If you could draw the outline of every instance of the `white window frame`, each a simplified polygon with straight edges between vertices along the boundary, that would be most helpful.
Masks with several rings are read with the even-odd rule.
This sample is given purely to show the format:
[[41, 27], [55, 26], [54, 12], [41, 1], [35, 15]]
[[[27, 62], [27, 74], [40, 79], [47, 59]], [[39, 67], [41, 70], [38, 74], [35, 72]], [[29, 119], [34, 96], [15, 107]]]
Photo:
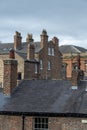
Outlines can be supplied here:
[[33, 125], [34, 129], [35, 130], [48, 130], [48, 118], [46, 117], [35, 117], [34, 120], [33, 124], [34, 122], [34, 127]]
[[43, 60], [40, 60], [40, 68], [42, 71], [43, 67]]
[[52, 62], [48, 61], [48, 70], [51, 70], [51, 63]]
[[38, 71], [37, 70], [37, 64], [35, 64], [35, 73], [36, 75]]

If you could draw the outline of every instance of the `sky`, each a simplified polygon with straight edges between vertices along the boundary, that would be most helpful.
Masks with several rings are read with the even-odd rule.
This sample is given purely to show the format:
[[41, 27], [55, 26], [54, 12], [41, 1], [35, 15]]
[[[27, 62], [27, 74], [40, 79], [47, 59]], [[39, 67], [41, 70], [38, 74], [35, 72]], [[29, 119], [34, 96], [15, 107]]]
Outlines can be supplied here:
[[14, 40], [13, 36], [14, 38], [15, 31], [16, 31], [20, 32], [22, 37], [22, 41], [26, 41], [26, 38], [28, 33], [33, 34], [34, 41], [40, 41], [40, 35], [43, 29], [46, 29], [50, 40], [55, 36], [58, 37], [60, 42], [59, 45], [70, 45], [70, 44], [83, 47], [87, 49], [87, 0], [0, 0], [0, 42], [2, 43], [6, 43], [13, 42]]

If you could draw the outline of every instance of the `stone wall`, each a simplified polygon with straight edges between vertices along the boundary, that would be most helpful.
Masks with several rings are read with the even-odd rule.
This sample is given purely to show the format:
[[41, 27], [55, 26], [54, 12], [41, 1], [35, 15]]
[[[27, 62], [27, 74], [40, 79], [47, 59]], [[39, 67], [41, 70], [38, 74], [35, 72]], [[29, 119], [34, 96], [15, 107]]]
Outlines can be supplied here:
[[7, 54], [3, 55], [5, 54], [1, 55], [0, 56], [0, 85], [1, 83], [0, 87], [3, 87], [3, 81], [4, 69], [4, 65], [3, 67], [4, 63], [3, 65], [3, 60], [10, 58], [9, 57]]
[[[1, 55], [0, 56], [0, 83], [2, 88], [3, 86], [3, 81], [4, 67], [3, 60], [5, 60], [9, 59], [9, 54], [3, 54]], [[22, 79], [24, 79], [24, 59], [16, 53], [15, 54], [15, 58], [18, 62], [18, 72], [22, 73], [21, 74]]]
[[18, 62], [18, 72], [20, 72], [23, 80], [24, 78], [24, 59], [16, 53], [15, 56], [15, 58]]

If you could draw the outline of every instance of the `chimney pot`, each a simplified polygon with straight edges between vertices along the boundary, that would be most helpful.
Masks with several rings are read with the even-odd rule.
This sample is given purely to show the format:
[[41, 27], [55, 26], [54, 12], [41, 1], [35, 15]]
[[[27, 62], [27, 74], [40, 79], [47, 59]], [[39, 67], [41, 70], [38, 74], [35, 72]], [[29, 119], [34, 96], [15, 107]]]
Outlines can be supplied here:
[[53, 37], [52, 42], [53, 40], [54, 45], [56, 43], [59, 43], [59, 39], [57, 37]]
[[26, 42], [29, 43], [34, 41], [33, 38], [32, 34], [27, 34]]

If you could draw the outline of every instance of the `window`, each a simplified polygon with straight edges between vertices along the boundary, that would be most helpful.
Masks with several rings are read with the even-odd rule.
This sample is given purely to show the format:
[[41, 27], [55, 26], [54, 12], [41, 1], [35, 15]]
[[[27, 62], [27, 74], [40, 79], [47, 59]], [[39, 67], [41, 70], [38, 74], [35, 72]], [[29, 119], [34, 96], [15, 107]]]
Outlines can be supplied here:
[[52, 48], [48, 47], [48, 55], [51, 55], [51, 49]]
[[40, 60], [40, 69], [43, 69], [43, 62], [44, 61]]
[[52, 62], [48, 61], [48, 70], [51, 70], [51, 63]]
[[35, 64], [35, 72], [37, 75], [37, 64]]
[[21, 80], [21, 72], [18, 72], [18, 80]]
[[43, 116], [43, 118], [37, 117], [38, 118], [34, 118], [34, 130], [48, 130], [48, 118], [44, 118]]
[[48, 55], [50, 55], [54, 56], [54, 48], [52, 48], [48, 47]]
[[52, 56], [54, 56], [54, 48], [52, 48]]

